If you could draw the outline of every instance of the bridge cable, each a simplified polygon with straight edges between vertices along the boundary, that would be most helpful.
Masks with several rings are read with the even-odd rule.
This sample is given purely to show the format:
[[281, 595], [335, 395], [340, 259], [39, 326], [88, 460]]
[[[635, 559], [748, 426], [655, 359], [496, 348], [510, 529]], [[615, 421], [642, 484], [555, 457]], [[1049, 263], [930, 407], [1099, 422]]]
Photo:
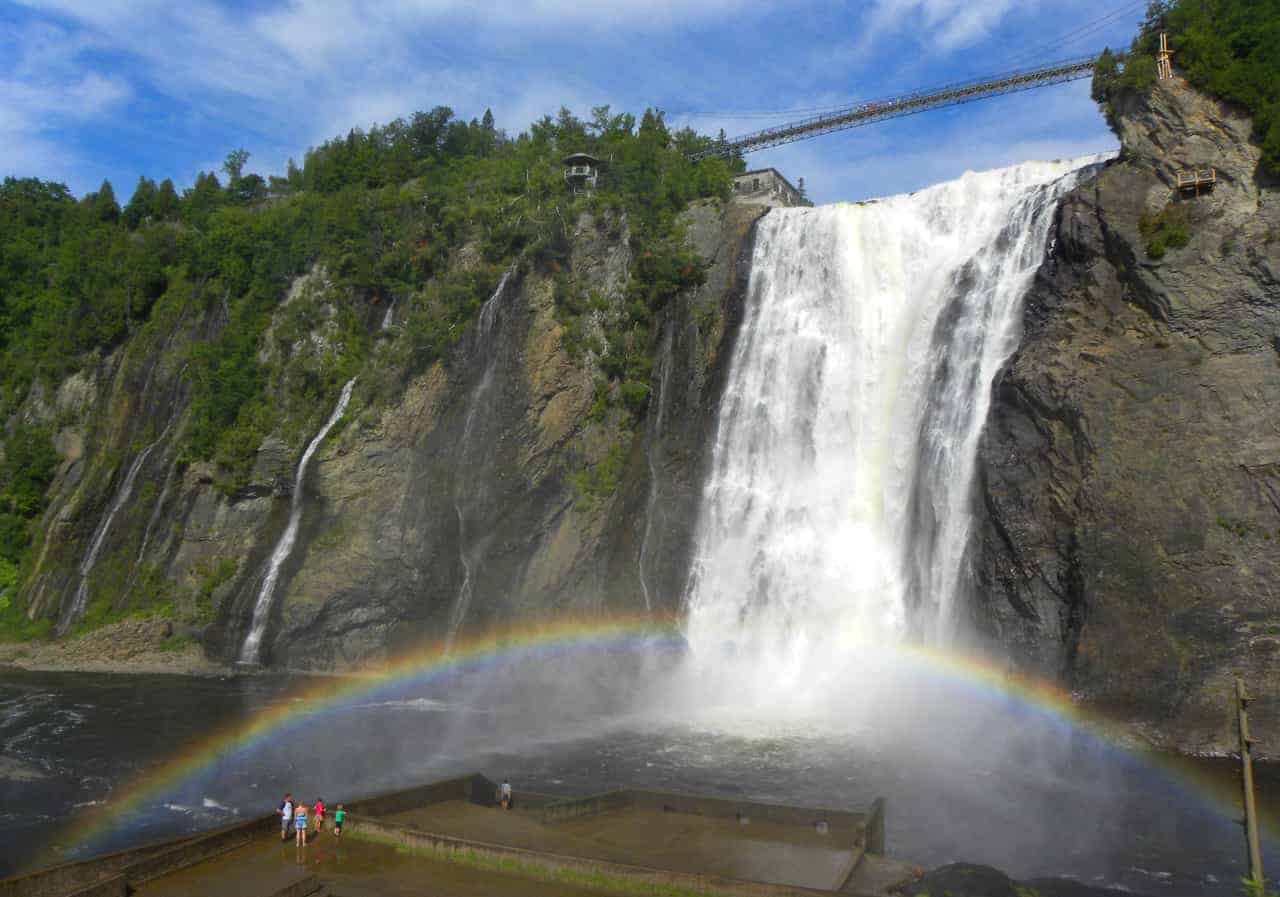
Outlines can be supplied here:
[[1076, 42], [1114, 24], [1124, 16], [1145, 9], [1146, 0], [1133, 0], [1090, 22], [1086, 23], [1054, 40], [1035, 45], [1004, 59], [1004, 64], [1015, 65], [1043, 56], [1046, 52], [1062, 46]]

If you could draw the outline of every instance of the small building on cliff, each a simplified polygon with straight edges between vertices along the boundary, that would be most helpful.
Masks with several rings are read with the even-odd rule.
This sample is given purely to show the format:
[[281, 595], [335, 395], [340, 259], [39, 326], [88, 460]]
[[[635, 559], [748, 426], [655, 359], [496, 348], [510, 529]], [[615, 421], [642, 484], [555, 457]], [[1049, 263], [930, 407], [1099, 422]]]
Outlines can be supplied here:
[[734, 200], [741, 203], [774, 206], [811, 206], [812, 204], [804, 195], [803, 191], [790, 183], [780, 172], [773, 168], [766, 168], [749, 171], [736, 176], [733, 181]]

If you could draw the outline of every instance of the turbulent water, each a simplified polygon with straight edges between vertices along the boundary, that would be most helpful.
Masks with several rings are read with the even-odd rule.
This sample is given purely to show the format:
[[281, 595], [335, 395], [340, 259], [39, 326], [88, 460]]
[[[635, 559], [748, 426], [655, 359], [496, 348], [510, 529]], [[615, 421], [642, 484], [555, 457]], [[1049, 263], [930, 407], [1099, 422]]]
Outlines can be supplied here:
[[1028, 164], [966, 176], [917, 193], [869, 203], [772, 210], [758, 225], [748, 300], [722, 407], [698, 530], [697, 552], [687, 597], [689, 644], [707, 673], [731, 672], [733, 687], [789, 693], [823, 678], [853, 645], [876, 645], [912, 636], [945, 641], [952, 633], [963, 584], [975, 452], [989, 404], [992, 380], [1017, 343], [1023, 293], [1043, 259], [1056, 201], [1096, 159]]
[[320, 430], [307, 446], [298, 464], [291, 500], [290, 515], [286, 528], [273, 551], [255, 604], [250, 628], [242, 647], [240, 658], [241, 663], [255, 663], [259, 660], [262, 639], [270, 616], [274, 594], [281, 568], [292, 552], [300, 524], [304, 502], [303, 489], [307, 468], [314, 453], [343, 414], [350, 399], [355, 382], [354, 378], [344, 385], [337, 404]]

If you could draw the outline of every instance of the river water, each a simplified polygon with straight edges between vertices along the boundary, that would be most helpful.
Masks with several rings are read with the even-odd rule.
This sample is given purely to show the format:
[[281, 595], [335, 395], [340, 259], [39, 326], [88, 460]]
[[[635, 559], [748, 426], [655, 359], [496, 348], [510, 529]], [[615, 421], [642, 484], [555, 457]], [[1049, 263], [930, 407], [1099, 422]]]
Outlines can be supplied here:
[[[1234, 795], [1231, 765], [1210, 760], [1194, 764], [1201, 786], [1149, 763], [1015, 709], [1003, 708], [1006, 727], [1023, 735], [1000, 752], [964, 748], [970, 734], [945, 717], [937, 731], [856, 735], [715, 716], [687, 720], [640, 698], [612, 715], [581, 695], [542, 704], [533, 696], [566, 670], [559, 667], [531, 692], [506, 686], [538, 678], [523, 667], [490, 687], [454, 683], [442, 692], [398, 692], [352, 703], [224, 763], [215, 761], [149, 796], [135, 813], [112, 814], [111, 802], [163, 760], [205, 743], [212, 731], [290, 702], [301, 681], [290, 677], [244, 676], [224, 679], [3, 671], [0, 681], [0, 875], [272, 811], [284, 790], [334, 803], [353, 796], [470, 771], [510, 777], [516, 788], [574, 795], [629, 784], [782, 802], [859, 808], [878, 795], [887, 798], [888, 851], [929, 867], [961, 859], [995, 864], [1017, 875], [1064, 875], [1158, 895], [1236, 895], [1244, 853], [1240, 830], [1212, 801]], [[70, 823], [107, 809], [101, 835], [69, 844]], [[1279, 779], [1267, 769], [1262, 776], [1261, 799], [1265, 808], [1280, 798]], [[1280, 854], [1272, 843], [1267, 858], [1274, 868]]]

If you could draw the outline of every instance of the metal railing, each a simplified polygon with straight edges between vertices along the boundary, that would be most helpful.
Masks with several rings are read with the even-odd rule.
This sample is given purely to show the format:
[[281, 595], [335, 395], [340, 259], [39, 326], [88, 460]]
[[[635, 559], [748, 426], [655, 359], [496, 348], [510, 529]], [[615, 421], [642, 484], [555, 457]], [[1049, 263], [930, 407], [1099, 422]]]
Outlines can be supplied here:
[[1007, 94], [1083, 79], [1092, 75], [1097, 56], [1090, 55], [945, 86], [921, 90], [891, 98], [861, 104], [743, 135], [690, 154], [688, 158], [693, 160], [747, 153], [876, 122]]

